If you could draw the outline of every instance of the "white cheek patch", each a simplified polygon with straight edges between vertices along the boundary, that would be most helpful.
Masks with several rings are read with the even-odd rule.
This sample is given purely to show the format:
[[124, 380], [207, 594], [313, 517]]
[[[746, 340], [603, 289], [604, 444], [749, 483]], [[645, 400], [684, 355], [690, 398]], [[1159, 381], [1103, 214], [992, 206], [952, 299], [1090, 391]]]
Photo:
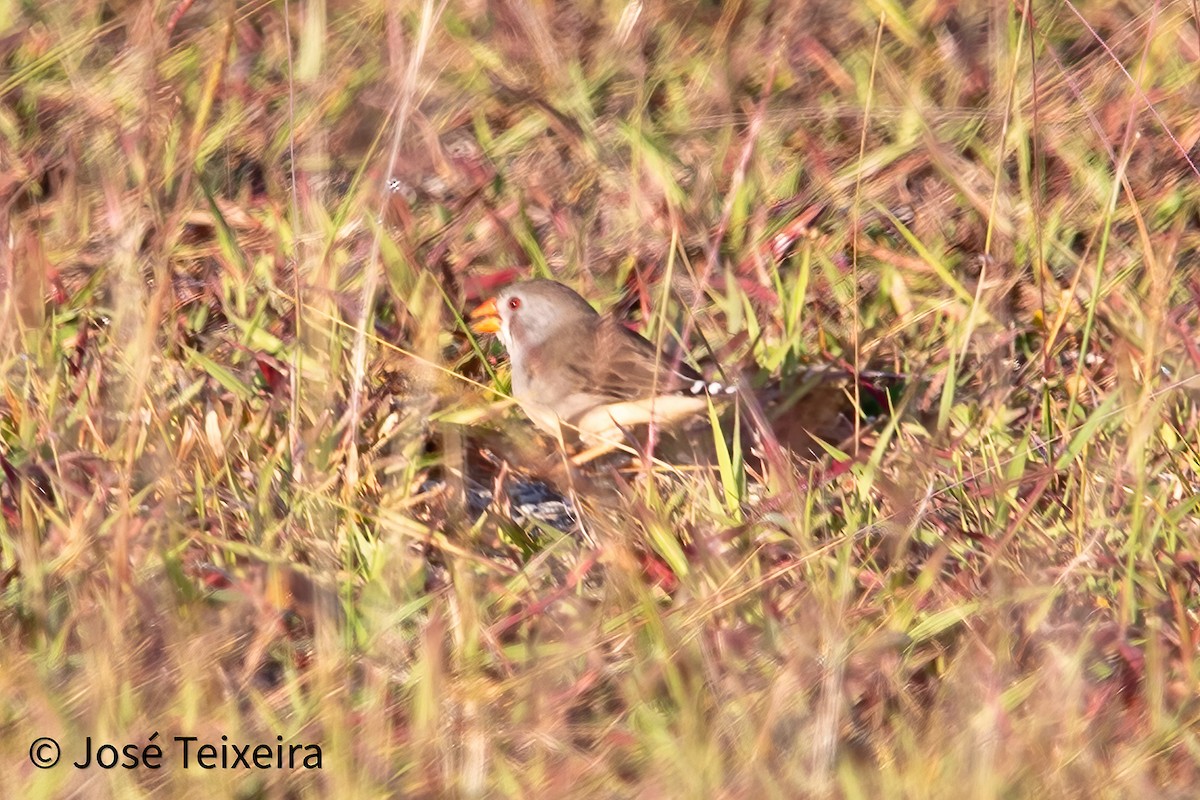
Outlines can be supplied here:
[[500, 328], [497, 333], [498, 337], [505, 348], [511, 355], [512, 351], [512, 347], [509, 326], [509, 320], [501, 316]]

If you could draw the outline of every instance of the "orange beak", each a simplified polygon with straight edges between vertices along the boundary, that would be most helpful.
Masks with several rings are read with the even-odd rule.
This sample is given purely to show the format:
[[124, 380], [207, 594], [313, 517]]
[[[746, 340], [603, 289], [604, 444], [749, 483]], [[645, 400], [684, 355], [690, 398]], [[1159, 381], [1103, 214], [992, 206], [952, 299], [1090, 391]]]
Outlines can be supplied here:
[[478, 334], [493, 333], [499, 332], [501, 328], [501, 322], [495, 296], [487, 300], [472, 311], [469, 316], [472, 321], [470, 325], [472, 331]]

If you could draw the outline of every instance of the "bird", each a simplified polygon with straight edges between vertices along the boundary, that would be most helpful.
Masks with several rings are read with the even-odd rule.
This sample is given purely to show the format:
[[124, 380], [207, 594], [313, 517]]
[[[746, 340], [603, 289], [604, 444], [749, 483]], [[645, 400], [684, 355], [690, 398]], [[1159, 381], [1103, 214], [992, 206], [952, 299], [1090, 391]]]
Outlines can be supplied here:
[[785, 453], [802, 462], [820, 459], [831, 446], [848, 445], [862, 433], [862, 423], [886, 414], [895, 390], [902, 388], [909, 376], [876, 370], [857, 370], [835, 365], [812, 367], [753, 386], [742, 376], [733, 381], [710, 380], [680, 359], [663, 353], [611, 313], [599, 313], [577, 291], [549, 278], [515, 281], [469, 313], [470, 327], [477, 334], [496, 334], [510, 357], [512, 397], [537, 427], [564, 443], [588, 448], [574, 457], [578, 464], [626, 443], [628, 434], [651, 423], [677, 438], [675, 452], [694, 464], [707, 461], [705, 441], [713, 436], [695, 435], [710, 424], [709, 408], [732, 400], [742, 411], [740, 424], [754, 459]]
[[660, 353], [650, 341], [632, 330], [610, 313], [601, 314], [572, 288], [550, 279], [530, 279], [511, 284], [473, 310], [469, 316], [471, 329], [478, 334], [496, 334], [510, 358], [512, 397], [535, 425], [553, 437], [592, 446], [619, 443], [628, 429], [649, 424], [669, 428], [706, 414], [710, 403], [737, 392], [736, 385], [710, 380], [679, 359]]

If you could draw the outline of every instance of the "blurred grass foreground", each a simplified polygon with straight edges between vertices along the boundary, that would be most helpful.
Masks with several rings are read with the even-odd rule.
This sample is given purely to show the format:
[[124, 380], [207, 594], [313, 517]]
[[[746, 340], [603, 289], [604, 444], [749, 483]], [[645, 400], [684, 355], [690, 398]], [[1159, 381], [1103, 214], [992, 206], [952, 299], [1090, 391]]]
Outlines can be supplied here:
[[[1083, 0], [1013, 2], [486, 0], [0, 0], [0, 797], [1194, 798], [1200, 795], [1200, 41], [1197, 3]], [[801, 385], [814, 368], [903, 376], [844, 441], [823, 441], [816, 460], [753, 462], [749, 444], [705, 432], [719, 452], [711, 469], [634, 456], [577, 469], [506, 400], [503, 351], [463, 328], [462, 311], [514, 277], [559, 279], [656, 340], [714, 353], [758, 384]], [[834, 399], [864, 403], [853, 384]]]

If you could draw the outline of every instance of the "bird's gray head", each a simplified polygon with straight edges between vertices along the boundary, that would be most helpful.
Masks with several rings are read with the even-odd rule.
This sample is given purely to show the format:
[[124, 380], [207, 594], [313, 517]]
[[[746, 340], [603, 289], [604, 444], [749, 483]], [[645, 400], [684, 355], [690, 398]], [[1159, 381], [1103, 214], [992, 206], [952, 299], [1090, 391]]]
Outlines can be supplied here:
[[[535, 279], [512, 284], [472, 313], [473, 327], [477, 332], [496, 332], [511, 357], [522, 351], [539, 347], [554, 338], [578, 336], [582, 329], [599, 315], [579, 294], [561, 283], [544, 279]], [[514, 352], [514, 343], [519, 343], [518, 351]]]

